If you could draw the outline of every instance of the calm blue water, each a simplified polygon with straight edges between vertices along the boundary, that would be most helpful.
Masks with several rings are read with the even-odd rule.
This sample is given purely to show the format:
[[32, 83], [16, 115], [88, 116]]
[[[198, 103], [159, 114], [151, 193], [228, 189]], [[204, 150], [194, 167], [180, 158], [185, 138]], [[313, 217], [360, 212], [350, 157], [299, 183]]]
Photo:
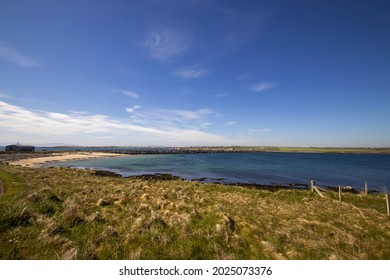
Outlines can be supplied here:
[[379, 190], [386, 186], [390, 190], [390, 155], [380, 154], [318, 154], [296, 153], [227, 153], [223, 154], [191, 154], [169, 155], [131, 155], [122, 157], [68, 162], [51, 164], [45, 166], [64, 166], [82, 168], [90, 168], [114, 171], [125, 176], [160, 173], [168, 173], [189, 179], [207, 178], [209, 182], [217, 179], [224, 178], [224, 182], [270, 184], [274, 183], [285, 184], [293, 183], [302, 184], [310, 184], [310, 180], [314, 178], [319, 186], [329, 186], [348, 185], [358, 189], [363, 189], [365, 180], [369, 183], [369, 188]]

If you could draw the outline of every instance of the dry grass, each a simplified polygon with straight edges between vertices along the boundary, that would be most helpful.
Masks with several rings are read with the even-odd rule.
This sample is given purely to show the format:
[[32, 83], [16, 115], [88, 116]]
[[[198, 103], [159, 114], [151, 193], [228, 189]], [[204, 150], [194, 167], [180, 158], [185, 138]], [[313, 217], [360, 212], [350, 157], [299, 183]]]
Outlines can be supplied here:
[[8, 190], [0, 200], [0, 259], [7, 259], [390, 259], [390, 250], [386, 243], [390, 238], [390, 220], [386, 215], [385, 202], [382, 196], [345, 194], [343, 203], [337, 202], [337, 194], [329, 192], [324, 199], [308, 191], [284, 190], [272, 192], [235, 187], [182, 181], [152, 181], [94, 176], [92, 171], [73, 170], [64, 168], [31, 169], [13, 166], [0, 165], [0, 177]]

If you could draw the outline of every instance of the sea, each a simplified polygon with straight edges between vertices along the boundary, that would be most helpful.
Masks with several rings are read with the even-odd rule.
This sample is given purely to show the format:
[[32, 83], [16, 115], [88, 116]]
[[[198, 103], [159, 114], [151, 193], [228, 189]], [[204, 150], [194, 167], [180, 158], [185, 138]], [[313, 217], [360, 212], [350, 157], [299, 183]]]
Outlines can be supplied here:
[[390, 154], [334, 154], [312, 153], [246, 152], [244, 153], [217, 153], [195, 154], [163, 154], [141, 155], [128, 155], [119, 157], [71, 161], [47, 164], [43, 166], [62, 166], [87, 169], [97, 169], [111, 171], [127, 176], [162, 173], [166, 173], [190, 180], [199, 180], [207, 182], [236, 183], [282, 185], [310, 185], [310, 180], [315, 180], [317, 186], [349, 186], [357, 190], [363, 190], [366, 181], [370, 190], [381, 191], [390, 191]]

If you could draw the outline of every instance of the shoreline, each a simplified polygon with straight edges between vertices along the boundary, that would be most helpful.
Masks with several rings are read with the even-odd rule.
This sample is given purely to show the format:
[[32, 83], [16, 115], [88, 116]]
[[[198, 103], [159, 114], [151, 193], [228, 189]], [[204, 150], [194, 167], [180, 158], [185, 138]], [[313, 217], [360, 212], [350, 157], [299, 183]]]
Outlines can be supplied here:
[[[192, 147], [155, 147], [105, 146], [57, 146], [53, 147], [36, 147], [35, 153], [53, 153], [76, 152], [100, 152], [126, 154], [186, 154], [209, 153], [241, 153], [239, 152], [252, 153], [264, 152], [267, 153], [273, 152], [282, 153], [297, 153], [346, 154], [390, 154], [390, 147], [296, 147], [274, 146], [214, 146]], [[5, 150], [0, 150], [1, 154]]]
[[[190, 182], [197, 182], [201, 184], [213, 184], [227, 186], [235, 186], [252, 189], [265, 190], [273, 192], [280, 190], [307, 190], [311, 188], [308, 184], [294, 183], [287, 183], [283, 184], [277, 183], [268, 183], [264, 184], [258, 183], [228, 182], [224, 182], [224, 178], [213, 179], [201, 178], [188, 179], [168, 173], [152, 173], [146, 174], [125, 176], [119, 173], [102, 169], [88, 169], [93, 171], [95, 176], [119, 178], [140, 179], [150, 181], [169, 181], [180, 180]], [[31, 157], [15, 160], [5, 161], [6, 164], [31, 168], [39, 168], [43, 165], [46, 164], [76, 160], [80, 160], [126, 156], [130, 155], [128, 154], [101, 152], [54, 152], [41, 157], [33, 157], [35, 154], [30, 154]], [[347, 188], [343, 191], [353, 193], [359, 193], [362, 191], [360, 190], [352, 188]], [[323, 187], [329, 191], [337, 191], [334, 186], [325, 186]], [[371, 190], [370, 193], [378, 193], [375, 190]]]
[[[225, 178], [219, 178], [215, 179], [211, 178], [185, 178], [169, 173], [150, 173], [127, 176], [116, 172], [103, 169], [90, 169], [95, 171], [95, 175], [100, 176], [130, 178], [136, 178], [155, 181], [162, 180], [180, 180], [196, 182], [207, 184], [208, 183], [229, 186], [240, 186], [246, 188], [259, 189], [272, 191], [276, 191], [281, 189], [300, 190], [306, 190], [310, 188], [308, 184], [300, 183], [293, 183], [289, 182], [285, 183], [265, 183], [225, 181]], [[18, 153], [9, 153], [12, 157], [5, 160], [0, 156], [0, 162], [11, 165], [18, 165], [24, 167], [35, 168], [39, 168], [46, 164], [78, 160], [83, 160], [124, 156], [132, 155], [130, 153], [108, 152], [76, 151], [66, 152], [48, 152]], [[345, 191], [355, 193], [361, 192], [362, 190], [349, 187], [343, 190]], [[333, 191], [337, 187], [329, 185], [327, 185], [322, 187]], [[377, 193], [377, 190], [370, 190], [371, 193]]]
[[64, 162], [74, 160], [84, 160], [89, 159], [104, 158], [124, 156], [121, 154], [114, 153], [96, 152], [62, 152], [60, 153], [54, 153], [50, 155], [41, 157], [31, 158], [22, 159], [13, 161], [8, 161], [8, 164], [13, 165], [19, 165], [25, 167], [37, 168], [44, 164], [59, 162]]
[[[264, 190], [274, 192], [280, 190], [310, 190], [310, 186], [307, 184], [290, 183], [282, 184], [267, 184], [253, 183], [231, 182], [223, 182], [223, 177], [213, 181], [205, 181], [204, 178], [192, 179], [187, 179], [168, 173], [160, 173], [148, 174], [136, 175], [124, 176], [118, 173], [111, 171], [99, 169], [89, 169], [93, 171], [95, 176], [118, 178], [127, 179], [139, 179], [153, 182], [158, 181], [170, 181], [179, 180], [189, 182], [197, 182], [201, 184], [212, 184], [216, 185], [240, 187], [251, 189]], [[342, 188], [343, 192], [356, 194], [364, 192], [347, 186]], [[323, 191], [329, 191], [338, 192], [338, 188], [331, 186], [324, 186], [320, 189]], [[367, 193], [373, 194], [379, 192], [375, 190], [371, 190]]]

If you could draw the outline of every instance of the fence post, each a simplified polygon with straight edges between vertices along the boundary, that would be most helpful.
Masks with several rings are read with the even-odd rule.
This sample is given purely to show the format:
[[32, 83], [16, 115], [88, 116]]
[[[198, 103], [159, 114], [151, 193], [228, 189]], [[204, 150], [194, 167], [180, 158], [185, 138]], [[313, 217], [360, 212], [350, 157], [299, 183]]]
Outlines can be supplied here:
[[311, 180], [311, 188], [312, 192], [314, 192], [314, 188], [313, 188], [315, 185], [315, 181], [313, 180]]
[[367, 196], [368, 192], [368, 184], [369, 183], [365, 182], [365, 193]]
[[339, 188], [339, 202], [342, 202], [342, 190], [340, 184], [338, 188]]
[[386, 196], [387, 211], [387, 215], [390, 216], [390, 207], [389, 198], [389, 194], [384, 195]]

